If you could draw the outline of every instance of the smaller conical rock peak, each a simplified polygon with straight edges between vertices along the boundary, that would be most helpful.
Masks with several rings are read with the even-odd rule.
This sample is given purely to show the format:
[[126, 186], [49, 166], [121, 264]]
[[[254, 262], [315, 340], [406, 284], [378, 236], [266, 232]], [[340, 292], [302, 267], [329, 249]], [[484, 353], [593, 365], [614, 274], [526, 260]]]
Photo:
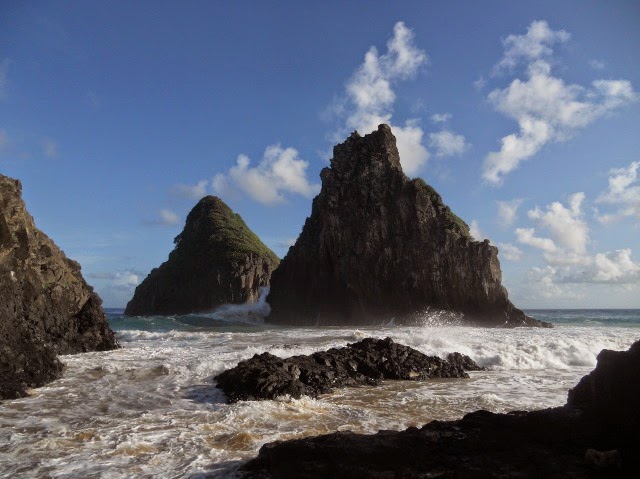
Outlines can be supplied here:
[[249, 228], [238, 214], [233, 212], [222, 200], [214, 196], [205, 196], [196, 204], [187, 217], [183, 231], [174, 240], [175, 248], [170, 254], [168, 260], [159, 267], [154, 269], [137, 288], [125, 311], [126, 315], [165, 315], [209, 311], [221, 304], [250, 302], [258, 298], [260, 288], [268, 285], [271, 273], [279, 262], [278, 258]]

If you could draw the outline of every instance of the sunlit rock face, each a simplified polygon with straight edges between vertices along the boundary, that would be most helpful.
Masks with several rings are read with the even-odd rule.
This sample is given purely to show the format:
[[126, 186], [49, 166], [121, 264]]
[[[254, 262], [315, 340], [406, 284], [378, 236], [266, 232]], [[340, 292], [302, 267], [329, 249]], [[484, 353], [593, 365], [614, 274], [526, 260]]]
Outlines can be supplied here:
[[289, 324], [365, 324], [385, 322], [393, 319], [397, 322], [419, 322], [430, 312], [443, 310], [451, 313], [451, 317], [463, 322], [495, 326], [542, 326], [546, 324], [528, 317], [508, 300], [507, 291], [502, 287], [498, 250], [487, 242], [473, 241], [467, 225], [444, 204], [439, 194], [421, 179], [410, 179], [403, 173], [394, 135], [388, 125], [380, 125], [378, 130], [363, 137], [355, 132], [343, 143], [335, 146], [330, 166], [321, 171], [322, 189], [313, 202], [311, 216], [307, 219], [300, 236], [272, 276], [271, 289], [268, 300], [272, 308], [269, 322]]
[[69, 258], [42, 232], [37, 228], [21, 197], [22, 187], [19, 181], [0, 175], [0, 399], [24, 396], [28, 387], [40, 386], [60, 376], [62, 372], [62, 365], [56, 355], [114, 349], [119, 347], [114, 334], [110, 329], [98, 296], [82, 277], [79, 264]]
[[248, 227], [239, 215], [235, 213], [218, 197], [206, 196], [196, 204], [187, 217], [184, 229], [175, 239], [175, 248], [170, 254], [168, 260], [159, 267], [153, 269], [137, 288], [125, 311], [126, 315], [167, 315], [209, 311], [222, 304], [229, 303], [241, 303], [258, 300], [260, 288], [268, 285], [271, 273], [279, 262], [278, 258]]

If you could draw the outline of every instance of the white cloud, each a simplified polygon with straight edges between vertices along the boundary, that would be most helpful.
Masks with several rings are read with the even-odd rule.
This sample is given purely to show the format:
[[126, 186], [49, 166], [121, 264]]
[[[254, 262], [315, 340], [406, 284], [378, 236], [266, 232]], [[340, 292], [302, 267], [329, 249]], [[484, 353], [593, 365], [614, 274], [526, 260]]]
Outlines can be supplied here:
[[558, 249], [552, 239], [547, 238], [535, 237], [535, 228], [519, 228], [515, 230], [518, 241], [523, 244], [549, 252], [554, 252]]
[[248, 194], [255, 200], [265, 204], [274, 204], [284, 202], [286, 193], [298, 194], [310, 198], [317, 194], [320, 189], [320, 184], [310, 184], [306, 177], [308, 163], [299, 157], [296, 149], [290, 148], [283, 149], [280, 145], [271, 145], [265, 149], [263, 158], [255, 168], [250, 166], [251, 161], [247, 155], [239, 155], [236, 163], [226, 175], [219, 174], [214, 177], [212, 183], [213, 190], [220, 196], [231, 196], [235, 190], [240, 190]]
[[123, 272], [116, 272], [114, 279], [114, 284], [117, 286], [129, 287], [133, 287], [139, 284], [140, 280], [138, 275], [129, 271]]
[[471, 236], [477, 241], [483, 241], [486, 237], [486, 235], [480, 229], [478, 221], [474, 219], [469, 226]]
[[548, 265], [544, 268], [533, 267], [527, 274], [527, 281], [529, 285], [529, 289], [534, 292], [534, 294], [548, 299], [557, 298], [566, 298], [569, 296], [574, 296], [568, 293], [566, 289], [557, 284], [557, 269]]
[[429, 136], [429, 146], [435, 149], [437, 157], [456, 156], [460, 155], [470, 147], [463, 135], [456, 134], [447, 130], [442, 130], [435, 133], [431, 133]]
[[598, 203], [617, 206], [619, 208], [615, 212], [610, 214], [598, 215], [598, 220], [605, 225], [619, 220], [625, 217], [634, 217], [640, 221], [640, 183], [638, 180], [638, 171], [640, 168], [640, 161], [634, 161], [626, 168], [614, 169], [610, 171], [607, 190], [598, 197], [596, 201]]
[[595, 59], [593, 59], [589, 61], [589, 65], [592, 69], [597, 70], [604, 70], [606, 66], [606, 64], [602, 61]]
[[141, 273], [128, 270], [123, 271], [113, 272], [103, 272], [91, 273], [87, 276], [92, 279], [105, 280], [109, 282], [111, 287], [124, 290], [131, 290], [140, 283], [140, 279]]
[[555, 244], [568, 251], [578, 254], [585, 254], [589, 240], [588, 227], [582, 216], [581, 206], [585, 196], [583, 192], [573, 194], [569, 198], [569, 209], [559, 202], [554, 202], [548, 206], [544, 212], [537, 207], [527, 213], [530, 219], [535, 220], [538, 225], [546, 228]]
[[429, 154], [423, 143], [424, 131], [415, 120], [407, 120], [403, 126], [391, 124], [392, 109], [396, 96], [392, 87], [395, 82], [413, 77], [427, 62], [427, 55], [414, 45], [412, 31], [405, 26], [402, 21], [395, 24], [393, 37], [387, 42], [387, 51], [381, 56], [375, 47], [371, 47], [365, 55], [364, 62], [356, 71], [346, 85], [347, 100], [350, 106], [342, 105], [334, 107], [334, 111], [346, 112], [345, 129], [338, 134], [341, 138], [346, 131], [358, 130], [362, 135], [377, 129], [378, 124], [385, 123], [390, 125], [396, 138], [403, 169], [407, 175], [413, 175], [428, 161]]
[[568, 274], [560, 279], [562, 282], [571, 283], [599, 283], [622, 284], [635, 284], [640, 282], [640, 264], [634, 262], [631, 258], [632, 253], [630, 249], [624, 249], [613, 252], [597, 253], [584, 268], [579, 271]]
[[522, 257], [523, 252], [519, 248], [512, 244], [508, 243], [498, 243], [499, 252], [500, 256], [505, 259], [511, 261], [519, 261]]
[[635, 101], [638, 96], [628, 80], [595, 80], [589, 88], [574, 84], [566, 84], [562, 79], [552, 75], [550, 63], [544, 58], [552, 54], [551, 44], [569, 37], [564, 31], [552, 32], [545, 22], [533, 22], [525, 36], [509, 36], [505, 42], [505, 56], [496, 67], [500, 70], [512, 69], [521, 58], [529, 62], [524, 80], [516, 78], [505, 89], [495, 89], [488, 95], [488, 99], [495, 109], [518, 122], [519, 131], [501, 138], [501, 150], [487, 154], [483, 168], [483, 179], [494, 185], [501, 184], [505, 176], [517, 168], [521, 162], [533, 156], [547, 143], [567, 141], [575, 132], [615, 109]]
[[184, 184], [180, 183], [173, 186], [170, 191], [172, 195], [185, 198], [198, 200], [205, 196], [207, 192], [208, 180], [202, 180], [194, 185]]
[[174, 212], [167, 209], [163, 209], [159, 211], [160, 217], [160, 223], [167, 226], [174, 226], [180, 224], [180, 217]]
[[478, 79], [473, 82], [473, 85], [475, 89], [479, 91], [483, 90], [487, 83], [487, 80], [482, 76], [481, 75]]
[[428, 160], [430, 155], [428, 151], [423, 144], [424, 130], [418, 126], [416, 120], [407, 120], [404, 126], [390, 125], [397, 140], [397, 146], [403, 170], [408, 176], [412, 176], [416, 174]]
[[448, 113], [444, 113], [440, 114], [437, 113], [432, 115], [430, 119], [434, 123], [445, 123], [451, 119], [452, 118], [452, 114]]
[[528, 28], [526, 35], [510, 35], [502, 41], [505, 50], [504, 55], [500, 62], [494, 68], [494, 73], [498, 73], [505, 70], [511, 70], [522, 60], [529, 62], [545, 57], [550, 56], [553, 52], [551, 46], [556, 43], [561, 43], [567, 41], [570, 37], [569, 33], [563, 30], [557, 31], [552, 31], [546, 21], [533, 21]]
[[506, 228], [512, 225], [516, 221], [517, 217], [517, 212], [522, 202], [522, 199], [516, 199], [508, 201], [497, 201], [498, 207], [498, 216], [500, 225]]
[[[589, 243], [589, 228], [583, 218], [582, 204], [585, 199], [584, 193], [577, 193], [569, 197], [567, 206], [558, 202], [550, 203], [543, 212], [539, 207], [529, 211], [527, 216], [548, 232], [550, 238], [535, 236], [535, 228], [518, 228], [515, 232], [520, 243], [542, 250], [544, 259], [547, 264], [545, 269], [534, 268], [534, 274], [551, 292], [558, 283], [640, 284], [640, 265], [632, 260], [632, 253], [630, 249], [623, 249], [612, 252], [591, 253], [587, 250]], [[614, 184], [628, 184], [624, 180]]]

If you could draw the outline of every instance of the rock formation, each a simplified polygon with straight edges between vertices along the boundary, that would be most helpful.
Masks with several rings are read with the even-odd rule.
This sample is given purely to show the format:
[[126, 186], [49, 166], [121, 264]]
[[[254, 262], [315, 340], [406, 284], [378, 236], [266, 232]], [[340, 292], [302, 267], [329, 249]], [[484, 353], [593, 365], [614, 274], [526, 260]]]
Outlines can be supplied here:
[[135, 291], [125, 310], [127, 316], [184, 314], [209, 311], [221, 304], [254, 301], [258, 298], [260, 288], [269, 284], [271, 273], [280, 261], [246, 225], [240, 216], [232, 211], [222, 200], [213, 196], [206, 196], [200, 200], [188, 215], [184, 229], [174, 240], [175, 248], [170, 254], [168, 260], [158, 268], [153, 269]]
[[78, 263], [67, 258], [64, 254], [44, 233], [37, 229], [21, 197], [21, 183], [16, 180], [0, 175], [0, 398], [14, 398], [26, 395], [25, 388], [40, 386], [60, 376], [62, 371], [62, 365], [56, 355], [115, 349], [118, 345], [113, 332], [109, 329], [107, 319], [101, 307], [101, 299], [83, 279]]
[[640, 369], [640, 342], [636, 342], [628, 352], [603, 351], [599, 356], [597, 367], [589, 376], [585, 376], [569, 395], [569, 400], [566, 406], [536, 411], [496, 414], [485, 411], [474, 412], [457, 421], [434, 421], [419, 428], [410, 428], [404, 431], [381, 431], [373, 435], [364, 435], [346, 432], [267, 444], [261, 448], [258, 457], [244, 465], [245, 478], [302, 479], [337, 477], [382, 479], [391, 477], [414, 478], [434, 477], [453, 478], [567, 478], [591, 478], [640, 477], [640, 442], [636, 439], [640, 417], [638, 377]]
[[424, 312], [446, 310], [468, 323], [514, 326], [550, 326], [527, 316], [509, 301], [506, 290], [502, 287], [498, 250], [487, 241], [473, 241], [467, 225], [446, 206], [437, 192], [420, 179], [409, 180], [402, 171], [395, 139], [388, 125], [380, 125], [377, 131], [362, 137], [356, 131], [343, 143], [335, 146], [330, 166], [321, 171], [322, 189], [313, 202], [311, 216], [307, 219], [300, 236], [272, 276], [270, 293], [267, 300], [272, 307], [269, 322], [291, 324], [357, 324], [396, 320], [406, 322], [419, 321]]
[[229, 401], [274, 399], [286, 395], [296, 398], [306, 395], [316, 398], [321, 394], [329, 393], [335, 388], [364, 385], [378, 385], [383, 380], [425, 380], [431, 378], [469, 378], [465, 371], [482, 369], [467, 356], [452, 352], [446, 360], [433, 356], [428, 356], [410, 347], [395, 343], [390, 337], [384, 340], [367, 338], [357, 343], [350, 344], [342, 348], [333, 348], [325, 351], [282, 359], [268, 353], [257, 355], [218, 375], [215, 379], [218, 387], [223, 389]]

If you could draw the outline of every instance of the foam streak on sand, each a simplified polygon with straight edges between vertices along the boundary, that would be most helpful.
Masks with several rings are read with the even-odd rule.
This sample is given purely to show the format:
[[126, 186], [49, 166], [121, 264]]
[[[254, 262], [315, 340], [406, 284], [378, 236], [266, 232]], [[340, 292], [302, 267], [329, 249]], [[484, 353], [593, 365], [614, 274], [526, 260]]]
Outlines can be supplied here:
[[[566, 320], [567, 313], [549, 313], [542, 319], [555, 321], [555, 329], [487, 329], [453, 326], [434, 327], [319, 328], [275, 328], [256, 322], [250, 324], [240, 318], [226, 321], [214, 315], [165, 318], [111, 318], [123, 346], [123, 350], [61, 357], [67, 366], [64, 378], [34, 392], [34, 397], [0, 404], [0, 476], [41, 477], [195, 477], [209, 473], [231, 477], [239, 464], [255, 455], [262, 444], [272, 441], [345, 430], [372, 433], [380, 429], [400, 429], [438, 419], [455, 419], [478, 408], [501, 412], [517, 409], [533, 409], [564, 404], [567, 390], [595, 365], [597, 353], [603, 348], [625, 350], [640, 336], [640, 316], [637, 311], [624, 316], [599, 313], [599, 325], [587, 314]], [[221, 391], [212, 386], [212, 377], [251, 355], [266, 351], [282, 357], [310, 353], [360, 340], [366, 336], [391, 338], [427, 354], [443, 356], [456, 350], [491, 368], [487, 371], [471, 373], [471, 379], [436, 380], [418, 383], [389, 381], [379, 388], [342, 389], [316, 400], [310, 399], [226, 403]]]

